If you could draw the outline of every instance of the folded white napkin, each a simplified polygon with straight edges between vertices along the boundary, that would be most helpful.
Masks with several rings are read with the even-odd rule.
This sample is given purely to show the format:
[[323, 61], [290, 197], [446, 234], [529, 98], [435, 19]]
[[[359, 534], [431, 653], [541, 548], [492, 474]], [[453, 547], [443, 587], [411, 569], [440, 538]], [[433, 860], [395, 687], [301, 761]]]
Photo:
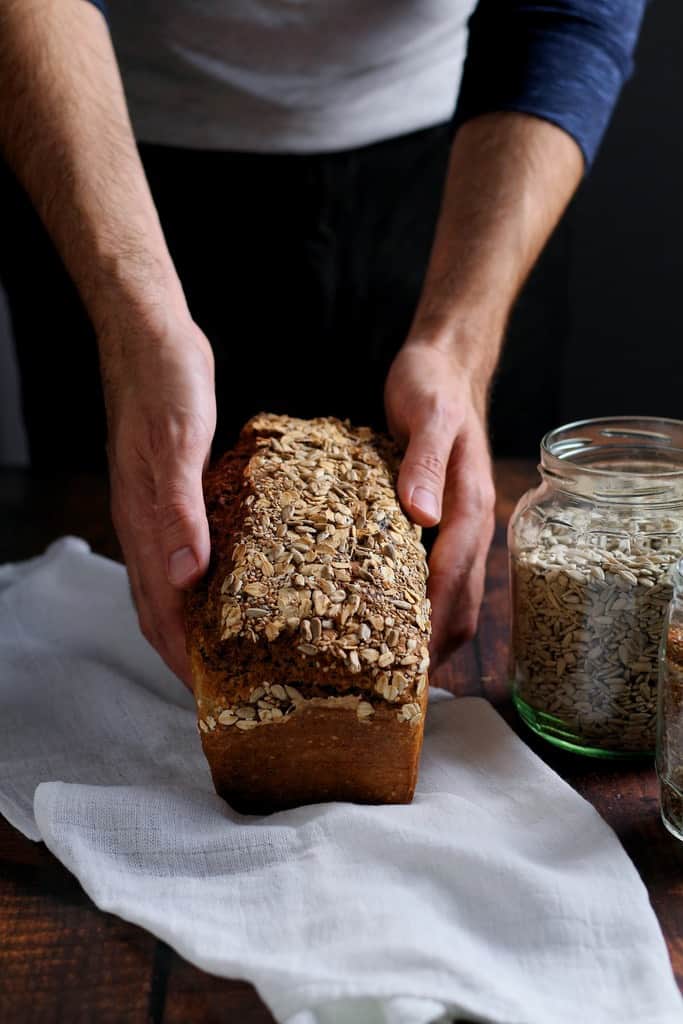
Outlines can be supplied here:
[[417, 793], [412, 806], [314, 805], [265, 817], [239, 815], [214, 794], [199, 742], [191, 697], [139, 635], [122, 567], [92, 554], [80, 540], [64, 539], [30, 562], [0, 568], [0, 811], [29, 838], [42, 839], [78, 879], [98, 906], [149, 929], [198, 966], [219, 975], [251, 980], [278, 1021], [290, 1024], [422, 1024], [460, 1020], [514, 1024], [574, 1024], [578, 1016], [597, 1024], [674, 1024], [683, 1009], [662, 937], [645, 889], [613, 833], [595, 811], [525, 746], [486, 702], [433, 692]]

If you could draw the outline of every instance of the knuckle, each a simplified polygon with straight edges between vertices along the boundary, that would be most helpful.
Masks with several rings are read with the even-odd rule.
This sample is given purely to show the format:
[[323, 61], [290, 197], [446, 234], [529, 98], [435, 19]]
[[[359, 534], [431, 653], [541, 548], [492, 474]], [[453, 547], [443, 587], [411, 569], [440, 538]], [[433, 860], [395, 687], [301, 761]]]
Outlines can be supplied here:
[[203, 421], [198, 418], [194, 417], [192, 419], [184, 422], [174, 433], [173, 442], [176, 450], [182, 455], [193, 455], [201, 453], [202, 459], [210, 441], [209, 431]]
[[437, 483], [443, 479], [446, 469], [446, 460], [434, 451], [430, 452], [422, 452], [412, 457], [407, 459], [408, 467], [413, 473], [417, 473]]
[[185, 459], [200, 455], [202, 459], [211, 439], [208, 426], [199, 415], [186, 415], [179, 419], [160, 419], [154, 416], [147, 419], [147, 443], [151, 456], [158, 460]]
[[168, 496], [166, 500], [155, 503], [154, 508], [158, 527], [165, 533], [181, 533], [190, 531], [195, 527], [197, 518], [190, 500], [184, 495], [179, 493]]
[[205, 448], [210, 444], [211, 438], [211, 432], [207, 424], [203, 418], [197, 415], [193, 415], [185, 418], [178, 431], [178, 447], [182, 450], [189, 450], [191, 451], [200, 450], [203, 456]]
[[427, 394], [421, 404], [421, 418], [423, 423], [431, 428], [442, 430], [453, 426], [457, 419], [457, 413], [456, 406], [451, 396], [439, 392]]

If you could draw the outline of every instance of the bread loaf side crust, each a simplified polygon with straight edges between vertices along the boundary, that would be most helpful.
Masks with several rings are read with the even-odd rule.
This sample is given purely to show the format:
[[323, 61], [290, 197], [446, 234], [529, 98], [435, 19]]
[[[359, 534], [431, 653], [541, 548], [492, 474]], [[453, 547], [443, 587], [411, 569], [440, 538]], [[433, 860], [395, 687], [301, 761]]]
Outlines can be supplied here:
[[[202, 742], [217, 793], [241, 813], [266, 813], [317, 802], [339, 800], [367, 803], [410, 803], [416, 785], [427, 698], [426, 690], [413, 709], [413, 718], [400, 718], [395, 708], [383, 702], [366, 715], [369, 705], [360, 695], [307, 699], [297, 693], [282, 719], [242, 731], [236, 727], [237, 719], [226, 728], [206, 709], [212, 707], [211, 697], [200, 700], [204, 710]], [[194, 666], [195, 685], [205, 694], [222, 692], [229, 681], [221, 673], [211, 679], [202, 660]], [[225, 718], [233, 718], [232, 712], [222, 713]]]
[[247, 424], [235, 449], [225, 455], [206, 476], [205, 490], [212, 543], [212, 561], [207, 576], [186, 600], [186, 624], [202, 741], [217, 790], [238, 810], [261, 812], [323, 800], [340, 799], [374, 803], [410, 801], [414, 790], [426, 708], [429, 626], [426, 559], [417, 528], [407, 521], [394, 494], [398, 455], [388, 439], [332, 419], [305, 421], [263, 414]]

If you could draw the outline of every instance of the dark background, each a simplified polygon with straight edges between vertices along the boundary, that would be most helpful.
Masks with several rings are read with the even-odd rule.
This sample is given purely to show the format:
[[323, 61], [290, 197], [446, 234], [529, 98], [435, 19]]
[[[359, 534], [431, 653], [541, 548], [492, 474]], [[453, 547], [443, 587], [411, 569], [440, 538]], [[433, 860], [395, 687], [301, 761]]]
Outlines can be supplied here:
[[[596, 162], [534, 272], [512, 316], [505, 353], [494, 386], [492, 404], [492, 436], [496, 454], [536, 455], [541, 434], [554, 426], [582, 417], [625, 414], [648, 414], [683, 418], [679, 389], [683, 376], [683, 338], [679, 323], [683, 285], [679, 253], [683, 226], [683, 204], [679, 198], [683, 176], [683, 4], [674, 0], [653, 0], [647, 12], [637, 54], [635, 74], [626, 86]], [[7, 327], [0, 308], [0, 463], [18, 463], [26, 457], [17, 414], [16, 382]]]
[[683, 418], [683, 333], [681, 329], [683, 208], [683, 4], [675, 0], [652, 0], [646, 14], [636, 57], [636, 70], [625, 89], [594, 165], [531, 278], [512, 319], [506, 348], [493, 394], [492, 423], [494, 446], [500, 454], [535, 454], [543, 431], [578, 418], [617, 414], [645, 414]]

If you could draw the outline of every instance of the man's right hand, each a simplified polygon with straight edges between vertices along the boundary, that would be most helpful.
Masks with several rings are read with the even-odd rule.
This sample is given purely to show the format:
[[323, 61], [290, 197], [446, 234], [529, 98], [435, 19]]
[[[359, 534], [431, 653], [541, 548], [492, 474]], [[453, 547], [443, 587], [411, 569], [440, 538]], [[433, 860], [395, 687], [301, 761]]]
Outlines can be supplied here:
[[80, 293], [98, 337], [108, 417], [113, 518], [125, 556], [142, 631], [177, 675], [190, 684], [182, 618], [182, 589], [200, 578], [209, 559], [209, 535], [202, 493], [202, 471], [209, 452], [216, 419], [212, 353], [206, 338], [191, 320], [136, 148], [109, 30], [100, 10], [88, 3], [57, 4], [39, 0], [9, 0], [3, 4], [0, 63], [0, 149], [34, 203]]
[[170, 667], [190, 687], [189, 664], [185, 648], [182, 591], [203, 576], [209, 562], [210, 542], [202, 488], [202, 474], [208, 458], [216, 421], [213, 353], [205, 336], [188, 316], [184, 322], [177, 323], [160, 338], [148, 329], [122, 332], [123, 337], [99, 339], [108, 423], [108, 449], [112, 498], [112, 517], [124, 555], [142, 632]]

